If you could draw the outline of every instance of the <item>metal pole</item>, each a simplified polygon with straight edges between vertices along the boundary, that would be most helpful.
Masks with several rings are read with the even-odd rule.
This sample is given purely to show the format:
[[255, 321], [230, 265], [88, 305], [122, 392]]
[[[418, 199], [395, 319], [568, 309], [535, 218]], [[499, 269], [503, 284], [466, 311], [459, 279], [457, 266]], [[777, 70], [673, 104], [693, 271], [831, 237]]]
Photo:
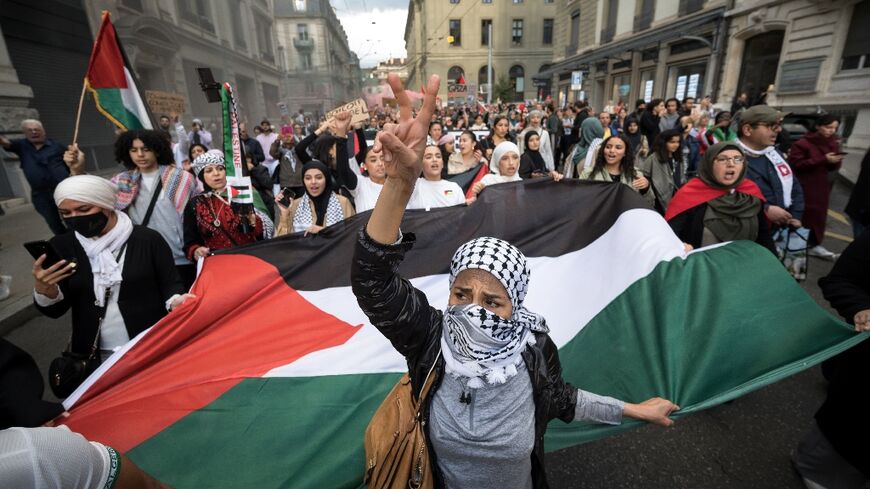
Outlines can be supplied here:
[[493, 42], [492, 35], [492, 24], [491, 21], [488, 25], [488, 55], [487, 78], [487, 105], [490, 105], [492, 102], [493, 80], [492, 79], [493, 74], [492, 65], [492, 46]]

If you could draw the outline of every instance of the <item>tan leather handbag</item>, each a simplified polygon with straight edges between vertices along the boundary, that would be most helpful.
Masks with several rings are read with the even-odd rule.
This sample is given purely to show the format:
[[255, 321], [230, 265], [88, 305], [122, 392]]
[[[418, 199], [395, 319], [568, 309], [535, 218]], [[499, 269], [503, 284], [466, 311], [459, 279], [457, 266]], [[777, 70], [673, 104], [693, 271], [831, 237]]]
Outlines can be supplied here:
[[389, 393], [373, 416], [366, 430], [364, 443], [366, 455], [366, 464], [364, 482], [372, 489], [430, 489], [434, 487], [433, 474], [424, 432], [421, 422], [421, 413], [427, 397], [435, 378], [434, 367], [440, 356], [440, 350], [425, 380], [419, 400], [414, 401], [409, 374], [405, 373]]

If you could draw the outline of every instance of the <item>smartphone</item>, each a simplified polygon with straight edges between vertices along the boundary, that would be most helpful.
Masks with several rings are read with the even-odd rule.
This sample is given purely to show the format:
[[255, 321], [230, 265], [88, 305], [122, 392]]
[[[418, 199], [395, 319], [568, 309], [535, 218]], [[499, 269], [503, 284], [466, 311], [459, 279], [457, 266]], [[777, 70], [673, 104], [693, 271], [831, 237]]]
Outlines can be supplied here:
[[48, 241], [42, 240], [37, 241], [32, 241], [24, 243], [23, 245], [32, 256], [34, 259], [38, 259], [42, 254], [46, 255], [46, 258], [42, 264], [42, 269], [47, 269], [58, 262], [62, 259], [60, 255]]
[[844, 156], [850, 154], [847, 152], [836, 152], [833, 154], [840, 156]]
[[279, 202], [281, 206], [288, 207], [290, 204], [291, 200], [295, 195], [294, 191], [288, 187], [284, 187], [281, 191], [282, 196]]

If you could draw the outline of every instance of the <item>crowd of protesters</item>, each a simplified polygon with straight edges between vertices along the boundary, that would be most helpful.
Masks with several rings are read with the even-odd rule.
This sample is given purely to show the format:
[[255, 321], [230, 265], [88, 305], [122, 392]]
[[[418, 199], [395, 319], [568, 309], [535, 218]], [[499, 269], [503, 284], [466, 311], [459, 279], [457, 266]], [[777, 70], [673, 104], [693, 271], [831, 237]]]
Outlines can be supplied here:
[[[196, 260], [207, 259], [213, 252], [288, 234], [314, 235], [355, 215], [375, 208], [387, 177], [383, 151], [372, 146], [365, 134], [399, 122], [398, 112], [386, 107], [371, 109], [368, 122], [352, 125], [350, 114], [340, 113], [315, 125], [303, 112], [274, 126], [265, 118], [249, 133], [246, 123], [239, 126], [246, 172], [263, 205], [234, 205], [228, 181], [226, 157], [200, 119], [193, 119], [189, 132], [174, 113], [161, 116], [157, 130], [132, 130], [118, 134], [114, 157], [125, 169], [109, 180], [85, 174], [85, 155], [76, 145], [66, 146], [48, 138], [39, 120], [22, 121], [23, 140], [0, 139], [3, 148], [19, 155], [35, 207], [55, 235], [49, 243], [64, 256], [77, 256], [77, 261], [60, 261], [44, 268], [45, 255], [33, 264], [36, 309], [54, 318], [73, 310], [72, 350], [87, 354], [94, 344], [102, 359], [192, 296], [184, 293], [196, 279]], [[824, 113], [806, 135], [788, 148], [782, 134], [783, 114], [770, 106], [737, 100], [731, 110], [716, 110], [711, 98], [637, 100], [633, 107], [610, 103], [600, 112], [582, 100], [560, 108], [544, 102], [441, 107], [430, 116], [421, 170], [406, 205], [409, 210], [473, 204], [490, 186], [530, 179], [578, 179], [629, 187], [665, 218], [688, 249], [734, 240], [752, 240], [778, 254], [777, 232], [805, 229], [809, 255], [834, 261], [838, 255], [822, 246], [833, 173], [844, 160], [838, 137], [839, 119]], [[867, 159], [846, 213], [854, 220], [856, 238], [870, 222], [870, 172]], [[870, 329], [864, 310], [851, 319], [859, 329]], [[46, 417], [28, 424], [37, 425], [57, 415], [56, 409], [45, 409]], [[103, 323], [98, 335], [91, 326]]]

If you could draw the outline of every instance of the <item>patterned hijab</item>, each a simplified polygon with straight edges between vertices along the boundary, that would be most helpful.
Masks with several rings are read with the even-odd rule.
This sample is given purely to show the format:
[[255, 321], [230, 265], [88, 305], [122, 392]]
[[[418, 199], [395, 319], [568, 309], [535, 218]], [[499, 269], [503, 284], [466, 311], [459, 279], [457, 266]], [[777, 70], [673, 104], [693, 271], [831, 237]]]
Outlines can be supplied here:
[[503, 285], [511, 301], [512, 313], [510, 319], [504, 319], [478, 305], [473, 304], [449, 306], [444, 314], [441, 344], [447, 372], [455, 376], [469, 378], [468, 388], [481, 388], [484, 384], [484, 378], [488, 384], [501, 384], [517, 373], [516, 365], [523, 361], [521, 355], [526, 346], [535, 342], [532, 332], [549, 332], [545, 320], [539, 315], [527, 310], [523, 305], [527, 291], [530, 272], [523, 254], [514, 246], [503, 240], [490, 237], [481, 237], [463, 244], [456, 252], [451, 262], [450, 279], [450, 289], [460, 272], [469, 269], [479, 269], [491, 274]]

